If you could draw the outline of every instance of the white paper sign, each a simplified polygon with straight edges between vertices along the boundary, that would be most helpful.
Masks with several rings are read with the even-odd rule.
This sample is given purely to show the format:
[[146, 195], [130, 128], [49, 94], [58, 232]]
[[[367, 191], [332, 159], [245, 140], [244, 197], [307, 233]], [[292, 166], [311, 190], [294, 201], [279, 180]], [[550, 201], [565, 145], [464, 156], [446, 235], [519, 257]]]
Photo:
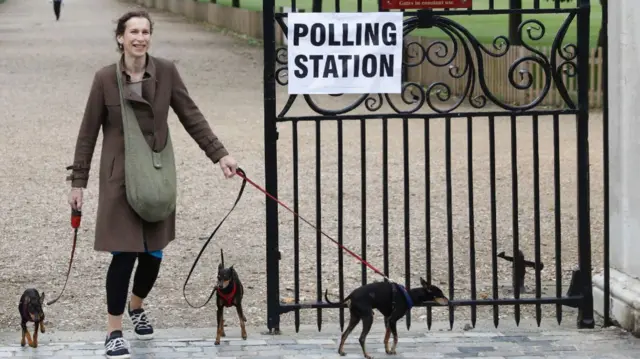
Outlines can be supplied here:
[[349, 93], [355, 94], [376, 93], [400, 93], [402, 84], [403, 20], [403, 12], [366, 12], [362, 13], [288, 13], [288, 94], [326, 94]]

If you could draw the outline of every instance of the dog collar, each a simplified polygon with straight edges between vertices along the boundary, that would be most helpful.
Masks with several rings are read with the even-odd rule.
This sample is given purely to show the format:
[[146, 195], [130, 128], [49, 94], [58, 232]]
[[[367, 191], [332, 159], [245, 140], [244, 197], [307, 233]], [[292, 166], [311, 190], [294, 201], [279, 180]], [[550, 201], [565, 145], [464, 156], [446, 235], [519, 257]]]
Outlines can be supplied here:
[[232, 302], [236, 292], [236, 284], [237, 283], [233, 282], [231, 292], [227, 294], [223, 293], [221, 288], [217, 286], [217, 291], [219, 296], [222, 298], [224, 306], [226, 307], [230, 307], [232, 306]]
[[414, 304], [410, 296], [405, 287], [401, 285], [396, 283], [396, 285], [397, 285], [404, 296], [406, 300], [408, 308], [409, 309], [411, 309], [412, 308]]

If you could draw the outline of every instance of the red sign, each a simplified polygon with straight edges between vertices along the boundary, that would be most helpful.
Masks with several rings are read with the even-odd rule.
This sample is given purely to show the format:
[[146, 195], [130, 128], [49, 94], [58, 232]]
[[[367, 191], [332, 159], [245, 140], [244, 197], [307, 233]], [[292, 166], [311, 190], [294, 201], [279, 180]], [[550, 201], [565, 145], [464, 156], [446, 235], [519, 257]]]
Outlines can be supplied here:
[[389, 10], [394, 9], [439, 9], [448, 8], [452, 9], [471, 8], [472, 4], [472, 0], [382, 0], [381, 8]]

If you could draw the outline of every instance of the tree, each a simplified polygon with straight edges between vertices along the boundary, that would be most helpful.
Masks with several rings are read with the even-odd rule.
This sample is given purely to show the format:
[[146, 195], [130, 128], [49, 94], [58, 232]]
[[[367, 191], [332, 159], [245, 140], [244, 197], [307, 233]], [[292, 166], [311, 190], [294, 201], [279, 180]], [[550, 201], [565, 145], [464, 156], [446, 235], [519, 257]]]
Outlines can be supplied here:
[[[597, 43], [597, 47], [602, 47], [604, 43], [605, 33], [605, 23], [606, 19], [602, 18], [602, 20], [598, 36]], [[607, 7], [608, 5], [608, 0], [600, 0], [600, 4], [603, 9]], [[576, 0], [558, 0], [562, 3], [565, 3], [570, 2]], [[547, 0], [548, 2], [551, 1], [556, 1], [554, 0]]]
[[[509, 41], [511, 45], [515, 45], [517, 46], [522, 45], [520, 37], [518, 35], [518, 28], [522, 21], [522, 13], [510, 13], [508, 18], [509, 22], [508, 26], [509, 28], [508, 35]], [[511, 10], [522, 9], [522, 0], [510, 0], [509, 7]]]
[[[601, 21], [601, 25], [597, 41], [597, 46], [599, 47], [603, 47], [605, 38], [606, 36], [606, 19], [603, 17]], [[602, 9], [603, 9], [607, 8], [608, 4], [608, 0], [600, 0], [600, 2]]]
[[[605, 32], [606, 30], [606, 19], [603, 17], [601, 21], [601, 25], [599, 30], [597, 42], [596, 46], [599, 47], [603, 47], [604, 45], [604, 41], [606, 36]], [[600, 0], [600, 4], [602, 9], [603, 9], [607, 8], [608, 4], [608, 0]], [[574, 0], [560, 0], [561, 3], [564, 3], [569, 2]], [[600, 80], [600, 87], [604, 89], [604, 82]], [[597, 51], [594, 55], [594, 56], [598, 56], [598, 52]], [[549, 1], [555, 1], [553, 0], [546, 0]]]
[[[521, 45], [520, 39], [518, 35], [518, 28], [522, 21], [522, 14], [509, 14], [509, 40], [512, 45]], [[597, 47], [602, 47], [604, 43], [605, 37], [605, 21], [607, 20], [603, 18], [599, 31], [597, 42]], [[509, 5], [509, 9], [522, 9], [522, 0], [510, 0]], [[600, 4], [603, 9], [608, 6], [608, 0], [599, 0]], [[572, 2], [577, 0], [559, 0], [560, 3], [567, 3]], [[555, 0], [545, 0], [548, 2], [555, 2]]]
[[312, 12], [322, 12], [322, 6], [323, 0], [313, 0], [312, 3]]

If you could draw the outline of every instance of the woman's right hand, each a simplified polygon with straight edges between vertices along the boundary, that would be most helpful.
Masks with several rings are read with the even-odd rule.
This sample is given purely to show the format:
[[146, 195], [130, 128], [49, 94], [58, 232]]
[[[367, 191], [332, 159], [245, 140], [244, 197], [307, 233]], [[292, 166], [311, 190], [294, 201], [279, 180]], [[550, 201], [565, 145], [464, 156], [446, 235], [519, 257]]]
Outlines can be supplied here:
[[68, 202], [73, 210], [81, 210], [83, 198], [83, 189], [81, 188], [72, 188], [70, 192]]

